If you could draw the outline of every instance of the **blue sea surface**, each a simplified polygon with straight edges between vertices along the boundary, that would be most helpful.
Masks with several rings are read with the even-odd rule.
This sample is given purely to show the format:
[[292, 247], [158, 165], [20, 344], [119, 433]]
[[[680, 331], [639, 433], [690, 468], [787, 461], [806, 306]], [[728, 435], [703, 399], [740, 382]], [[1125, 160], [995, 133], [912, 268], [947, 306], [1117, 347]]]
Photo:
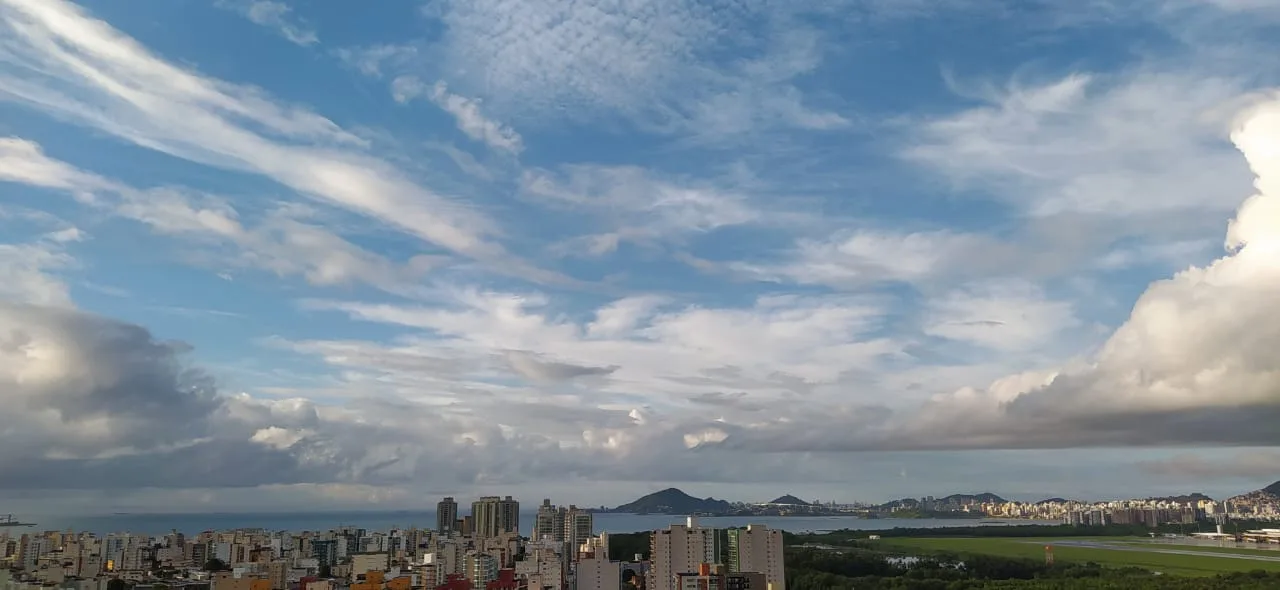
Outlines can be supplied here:
[[[148, 514], [119, 514], [99, 516], [48, 516], [26, 518], [38, 524], [33, 530], [69, 530], [99, 534], [122, 533], [161, 535], [176, 531], [191, 535], [205, 531], [247, 528], [297, 532], [330, 530], [346, 526], [375, 531], [410, 528], [431, 529], [435, 528], [436, 518], [434, 511], [366, 511], [358, 512], [236, 513]], [[932, 528], [978, 526], [980, 521], [973, 519], [866, 519], [850, 516], [764, 516], [760, 517], [698, 517], [697, 522], [705, 527], [724, 528], [757, 524], [792, 532], [821, 532], [844, 529], [863, 530], [883, 530], [895, 528]], [[687, 517], [675, 515], [600, 513], [594, 515], [595, 532], [628, 533], [660, 529], [674, 523], [684, 523]], [[527, 535], [534, 521], [534, 513], [521, 513], [521, 531]], [[1056, 521], [1011, 520], [1009, 524], [1060, 524]]]

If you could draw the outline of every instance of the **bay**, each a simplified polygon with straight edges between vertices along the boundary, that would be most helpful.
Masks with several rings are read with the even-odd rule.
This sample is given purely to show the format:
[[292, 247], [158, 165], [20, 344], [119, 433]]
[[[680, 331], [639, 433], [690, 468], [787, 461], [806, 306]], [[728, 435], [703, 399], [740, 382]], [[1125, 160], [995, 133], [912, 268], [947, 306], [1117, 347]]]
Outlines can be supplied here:
[[[205, 531], [244, 528], [265, 529], [269, 531], [323, 531], [345, 527], [362, 528], [371, 531], [385, 531], [395, 528], [433, 529], [437, 520], [434, 511], [358, 511], [351, 512], [241, 513], [190, 513], [120, 514], [93, 516], [49, 515], [25, 519], [36, 523], [37, 527], [8, 532], [12, 534], [37, 530], [91, 532], [99, 535], [122, 533], [161, 535], [176, 531], [190, 536]], [[696, 519], [701, 526], [716, 528], [742, 527], [751, 524], [762, 525], [795, 533], [840, 530], [884, 530], [896, 528], [933, 528], [979, 526], [977, 519], [867, 519], [850, 516], [762, 516], [758, 517], [700, 517]], [[628, 533], [655, 530], [686, 521], [686, 517], [677, 515], [601, 513], [594, 515], [595, 532]], [[534, 513], [521, 513], [521, 531], [527, 535], [534, 521]], [[1056, 521], [1010, 520], [999, 522], [1010, 524], [1061, 524]]]

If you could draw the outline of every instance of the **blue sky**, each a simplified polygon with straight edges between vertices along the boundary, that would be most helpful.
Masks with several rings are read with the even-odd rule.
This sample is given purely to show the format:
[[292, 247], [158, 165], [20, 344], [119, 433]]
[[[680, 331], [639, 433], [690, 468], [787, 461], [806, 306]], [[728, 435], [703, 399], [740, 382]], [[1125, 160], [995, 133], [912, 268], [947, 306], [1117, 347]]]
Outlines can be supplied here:
[[1022, 2], [843, 0], [832, 2], [397, 1], [361, 4], [270, 0], [0, 1], [0, 329], [0, 378], [10, 399], [0, 466], [10, 467], [0, 498], [16, 510], [86, 510], [88, 496], [112, 490], [91, 508], [250, 509], [303, 500], [318, 507], [417, 507], [421, 494], [550, 493], [581, 504], [618, 503], [669, 484], [736, 499], [767, 499], [783, 492], [856, 501], [966, 491], [1093, 497], [1201, 490], [1227, 496], [1280, 479], [1273, 420], [1280, 397], [1275, 360], [1259, 356], [1280, 334], [1265, 310], [1277, 283], [1265, 256], [1275, 230], [1266, 188], [1272, 88], [1280, 79], [1271, 54], [1280, 14], [1270, 3], [1233, 0]]

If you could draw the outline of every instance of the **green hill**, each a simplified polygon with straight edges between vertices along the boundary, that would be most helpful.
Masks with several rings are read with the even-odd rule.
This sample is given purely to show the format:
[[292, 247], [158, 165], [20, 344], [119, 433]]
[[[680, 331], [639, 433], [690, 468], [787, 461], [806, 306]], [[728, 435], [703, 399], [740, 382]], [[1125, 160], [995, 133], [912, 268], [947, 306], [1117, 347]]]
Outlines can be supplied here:
[[973, 503], [1003, 503], [1007, 500], [993, 493], [980, 493], [975, 495], [967, 494], [954, 494], [940, 499], [939, 501], [943, 503], [970, 504]]

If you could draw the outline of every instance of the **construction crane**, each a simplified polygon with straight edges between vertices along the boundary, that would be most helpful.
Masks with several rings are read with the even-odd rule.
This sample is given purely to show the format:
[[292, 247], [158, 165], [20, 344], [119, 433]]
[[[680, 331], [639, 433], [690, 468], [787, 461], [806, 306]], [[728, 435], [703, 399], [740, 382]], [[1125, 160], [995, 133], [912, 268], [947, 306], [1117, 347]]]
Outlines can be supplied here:
[[6, 515], [0, 515], [0, 527], [31, 527], [35, 526], [34, 523], [25, 523], [17, 521], [11, 513]]

